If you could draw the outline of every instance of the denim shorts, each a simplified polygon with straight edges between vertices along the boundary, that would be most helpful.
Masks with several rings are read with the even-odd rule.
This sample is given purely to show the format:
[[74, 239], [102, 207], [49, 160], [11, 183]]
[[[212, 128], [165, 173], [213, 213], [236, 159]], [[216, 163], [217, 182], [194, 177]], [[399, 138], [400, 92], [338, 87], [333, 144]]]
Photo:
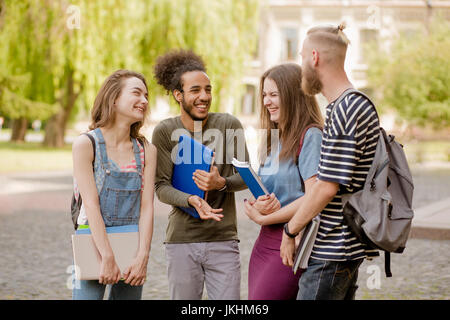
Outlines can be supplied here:
[[356, 291], [358, 287], [357, 284], [358, 270], [364, 259], [360, 259], [349, 261], [327, 261], [310, 258], [307, 269], [302, 275], [299, 281], [299, 291], [297, 296], [297, 300], [354, 300]]

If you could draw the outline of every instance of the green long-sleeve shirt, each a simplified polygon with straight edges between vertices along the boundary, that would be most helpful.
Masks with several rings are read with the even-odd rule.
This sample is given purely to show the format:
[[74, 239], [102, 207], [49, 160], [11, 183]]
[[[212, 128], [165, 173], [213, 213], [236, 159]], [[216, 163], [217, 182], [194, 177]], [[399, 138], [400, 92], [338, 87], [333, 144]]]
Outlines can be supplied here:
[[[234, 192], [247, 188], [245, 184], [231, 163], [233, 156], [241, 161], [249, 161], [243, 128], [239, 120], [230, 114], [220, 113], [209, 113], [207, 122], [202, 129], [201, 142], [198, 138], [199, 134], [187, 131], [184, 127], [179, 116], [161, 121], [153, 130], [152, 142], [158, 150], [156, 175], [155, 180], [155, 191], [160, 201], [172, 205], [172, 210], [169, 216], [169, 221], [166, 233], [166, 243], [181, 243], [237, 240], [237, 224]], [[220, 175], [226, 179], [226, 191], [208, 191], [207, 202], [214, 209], [222, 208], [224, 217], [221, 221], [196, 219], [181, 210], [176, 206], [189, 207], [188, 200], [190, 194], [175, 189], [172, 185], [172, 176], [174, 165], [172, 159], [172, 151], [178, 143], [180, 128], [185, 130], [185, 134], [189, 133], [195, 139], [207, 146], [214, 148], [216, 156], [214, 165], [218, 168]]]

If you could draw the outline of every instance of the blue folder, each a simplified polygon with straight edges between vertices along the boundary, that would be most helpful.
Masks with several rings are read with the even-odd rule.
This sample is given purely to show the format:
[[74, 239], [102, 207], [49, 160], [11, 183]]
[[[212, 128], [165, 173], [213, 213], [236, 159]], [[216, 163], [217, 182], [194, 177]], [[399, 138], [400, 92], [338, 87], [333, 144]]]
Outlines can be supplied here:
[[256, 200], [260, 196], [269, 194], [268, 190], [265, 187], [259, 177], [252, 168], [249, 163], [245, 162], [241, 162], [234, 158], [233, 157], [232, 163], [248, 187]]
[[[205, 196], [205, 191], [198, 188], [193, 179], [193, 173], [197, 170], [203, 170], [207, 172], [210, 172], [213, 154], [213, 150], [207, 147], [186, 135], [181, 135], [178, 144], [178, 149], [172, 177], [172, 186], [179, 190], [192, 195], [196, 195], [203, 199]], [[201, 218], [195, 208], [189, 207], [178, 207], [183, 211], [198, 219]]]

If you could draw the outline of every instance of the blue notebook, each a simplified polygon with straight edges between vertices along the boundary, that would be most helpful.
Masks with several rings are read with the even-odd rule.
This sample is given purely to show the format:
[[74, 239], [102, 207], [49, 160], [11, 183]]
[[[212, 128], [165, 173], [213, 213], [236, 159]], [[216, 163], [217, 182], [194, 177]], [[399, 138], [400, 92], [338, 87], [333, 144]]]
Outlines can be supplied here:
[[236, 160], [238, 159], [233, 158], [232, 163], [248, 187], [256, 200], [260, 196], [269, 194], [268, 190], [265, 187], [259, 177], [254, 171], [248, 162], [243, 162]]
[[[213, 155], [213, 150], [205, 146], [187, 135], [181, 135], [178, 144], [178, 149], [172, 177], [172, 186], [179, 190], [192, 195], [196, 195], [203, 199], [205, 198], [205, 191], [199, 189], [192, 178], [193, 174], [196, 170], [203, 170], [210, 173]], [[180, 207], [178, 208], [194, 217], [199, 219], [200, 217], [195, 208], [189, 207]]]

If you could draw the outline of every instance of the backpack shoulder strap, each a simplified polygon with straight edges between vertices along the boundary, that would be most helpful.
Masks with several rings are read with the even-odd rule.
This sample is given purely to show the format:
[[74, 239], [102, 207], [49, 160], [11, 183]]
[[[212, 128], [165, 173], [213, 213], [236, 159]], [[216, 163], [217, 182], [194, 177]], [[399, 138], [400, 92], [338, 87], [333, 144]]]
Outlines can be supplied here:
[[310, 124], [303, 130], [300, 141], [298, 150], [296, 156], [296, 160], [298, 160], [298, 158], [301, 152], [303, 146], [304, 140], [304, 136], [305, 138], [306, 133], [309, 129], [314, 127], [319, 129], [322, 130], [322, 127], [316, 124]]
[[332, 113], [333, 113], [335, 109], [348, 94], [358, 92], [356, 89], [352, 88], [348, 88], [336, 99], [333, 105], [333, 107], [330, 113], [330, 116], [328, 121], [330, 121]]
[[94, 154], [93, 161], [93, 166], [94, 168], [94, 164], [96, 155], [96, 145], [94, 137], [89, 133], [82, 133], [85, 135], [90, 139], [93, 147], [93, 156]]
[[[371, 99], [365, 94], [362, 92], [358, 90], [353, 88], [348, 88], [350, 89], [347, 89], [339, 96], [337, 100], [335, 100], [333, 107], [331, 111], [330, 116], [328, 121], [330, 121], [331, 117], [332, 114], [335, 109], [342, 101], [347, 95], [352, 94], [357, 94], [362, 96], [368, 100], [373, 106], [375, 106]], [[374, 108], [377, 115], [378, 117], [378, 114], [376, 110], [376, 108]]]
[[143, 138], [137, 138], [137, 139], [139, 143], [142, 147], [144, 151], [144, 166], [145, 164], [145, 143], [146, 139], [145, 137]]
[[[81, 210], [82, 202], [81, 194], [78, 195], [78, 199], [76, 199], [75, 194], [74, 192], [72, 196], [71, 207], [71, 214], [74, 227], [75, 230], [77, 230], [78, 226], [77, 220]], [[94, 172], [94, 165], [96, 153], [96, 145], [94, 137], [91, 134], [87, 133], [82, 133], [85, 135], [89, 138], [92, 144], [93, 148], [93, 152], [94, 158], [93, 156], [92, 166]]]
[[302, 149], [304, 141], [304, 136], [305, 138], [306, 133], [310, 128], [314, 127], [319, 129], [322, 130], [322, 127], [316, 124], [310, 124], [304, 129], [301, 136], [298, 150], [296, 155], [295, 162], [299, 171], [299, 175], [303, 192], [305, 192], [305, 186], [303, 178], [298, 167], [298, 159]]

